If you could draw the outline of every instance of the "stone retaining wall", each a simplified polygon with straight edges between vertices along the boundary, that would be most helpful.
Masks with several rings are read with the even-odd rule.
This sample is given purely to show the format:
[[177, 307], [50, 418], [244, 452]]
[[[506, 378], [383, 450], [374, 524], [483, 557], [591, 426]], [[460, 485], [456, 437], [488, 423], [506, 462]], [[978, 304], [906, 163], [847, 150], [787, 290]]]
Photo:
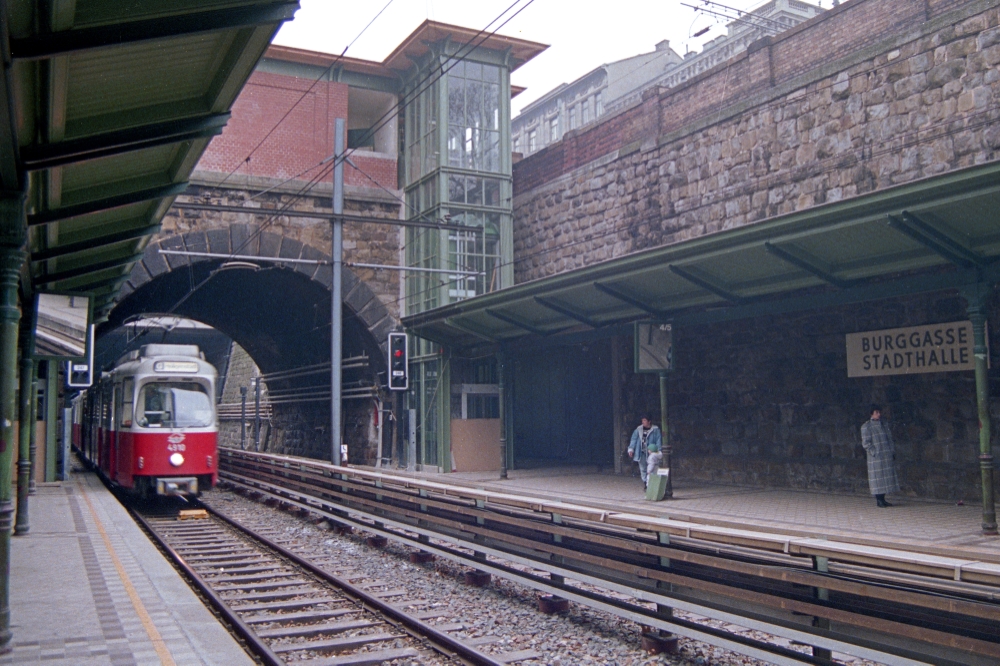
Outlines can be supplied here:
[[852, 0], [778, 37], [758, 43], [743, 54], [678, 87], [645, 95], [643, 102], [584, 130], [569, 132], [564, 139], [514, 166], [514, 220], [515, 282], [523, 282], [641, 250], [752, 223], [997, 158], [1000, 145], [1000, 15], [996, 0], [925, 3], [921, 0]]

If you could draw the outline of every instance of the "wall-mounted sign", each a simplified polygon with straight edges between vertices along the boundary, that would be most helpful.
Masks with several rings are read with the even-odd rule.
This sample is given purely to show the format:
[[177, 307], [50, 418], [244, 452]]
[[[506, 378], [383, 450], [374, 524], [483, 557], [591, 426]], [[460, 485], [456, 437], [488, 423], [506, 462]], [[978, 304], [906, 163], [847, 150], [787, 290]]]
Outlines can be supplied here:
[[848, 377], [859, 377], [975, 370], [973, 331], [971, 321], [956, 322], [847, 334], [846, 339]]
[[657, 373], [672, 370], [672, 324], [656, 322], [637, 322], [635, 326], [635, 373]]

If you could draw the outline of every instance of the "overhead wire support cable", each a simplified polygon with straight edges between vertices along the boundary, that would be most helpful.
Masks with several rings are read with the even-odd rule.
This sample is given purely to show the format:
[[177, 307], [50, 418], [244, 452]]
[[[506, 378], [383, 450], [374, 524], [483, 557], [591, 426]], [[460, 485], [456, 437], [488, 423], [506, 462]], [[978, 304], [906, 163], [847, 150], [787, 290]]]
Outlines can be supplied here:
[[[447, 68], [443, 67], [431, 71], [417, 86], [426, 84], [424, 88], [414, 91], [410, 99], [403, 99], [401, 104], [385, 113], [366, 133], [365, 138], [370, 138], [403, 110], [415, 101], [428, 87], [444, 77], [450, 69], [462, 61], [478, 47], [534, 2], [534, 0], [528, 0], [492, 31], [488, 30], [523, 0], [516, 0], [467, 42], [458, 48], [452, 62]], [[232, 252], [236, 254], [260, 235], [276, 218], [287, 214], [291, 206], [305, 196], [324, 178], [332, 173], [334, 165], [330, 163], [332, 157], [327, 157], [318, 164], [302, 172], [306, 173], [316, 166], [325, 165], [322, 171], [311, 178], [278, 210], [274, 211], [270, 218], [261, 224], [258, 230]], [[163, 314], [172, 314], [196, 292], [211, 280], [214, 275], [210, 275], [194, 286]], [[354, 149], [348, 149], [339, 159], [346, 160], [354, 153]], [[139, 335], [145, 335], [149, 331], [144, 331]]]

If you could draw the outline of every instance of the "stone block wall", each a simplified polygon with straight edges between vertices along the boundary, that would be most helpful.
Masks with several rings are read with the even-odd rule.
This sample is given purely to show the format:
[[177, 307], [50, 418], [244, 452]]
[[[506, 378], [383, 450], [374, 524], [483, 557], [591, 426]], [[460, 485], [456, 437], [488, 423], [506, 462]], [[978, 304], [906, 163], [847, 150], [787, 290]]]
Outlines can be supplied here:
[[[903, 492], [914, 497], [977, 501], [980, 494], [979, 441], [974, 379], [971, 371], [867, 378], [847, 378], [845, 335], [852, 332], [967, 319], [964, 301], [954, 291], [775, 317], [764, 317], [709, 325], [674, 328], [675, 370], [668, 379], [668, 413], [677, 479], [868, 494], [866, 459], [860, 440], [860, 425], [867, 419], [866, 408], [872, 401], [883, 406], [894, 436]], [[644, 409], [660, 419], [658, 376], [633, 374], [631, 337], [616, 338], [619, 363], [612, 376], [622, 377], [620, 421], [614, 426], [625, 434], [632, 431]], [[1000, 302], [994, 293], [990, 329], [992, 415], [995, 423], [1000, 422]], [[1000, 455], [1000, 439], [994, 430], [994, 455]]]
[[[1000, 3], [996, 0], [851, 0], [781, 35], [754, 43], [746, 52], [672, 89], [648, 92], [641, 102], [565, 138], [514, 165], [514, 281], [521, 283], [646, 249], [691, 239], [1000, 158]], [[669, 412], [678, 479], [695, 478], [722, 482], [867, 493], [866, 464], [859, 431], [868, 403], [883, 402], [895, 433], [904, 492], [913, 496], [973, 500], [979, 496], [978, 435], [974, 380], [970, 372], [848, 379], [844, 335], [852, 332], [967, 319], [965, 302], [953, 291], [886, 301], [675, 330], [675, 370], [669, 378]], [[632, 373], [632, 339], [616, 339], [618, 365], [611, 374], [623, 382], [616, 432], [631, 433], [644, 409], [659, 415], [658, 377]], [[991, 396], [1000, 396], [1000, 302], [993, 294]], [[992, 398], [992, 417], [1000, 416], [1000, 398]], [[994, 431], [994, 455], [1000, 454], [1000, 439]]]
[[514, 168], [514, 222], [515, 282], [523, 282], [647, 248], [693, 238], [996, 159], [1000, 145], [1000, 11], [995, 0], [925, 3], [921, 0], [852, 0], [748, 51], [678, 87], [646, 95], [641, 103], [585, 130], [569, 132], [563, 140], [519, 162]]
[[[332, 212], [332, 186], [328, 183], [322, 183], [311, 189], [307, 197], [297, 193], [307, 184], [298, 180], [283, 184], [272, 179], [232, 177], [227, 180], [224, 175], [200, 171], [195, 173], [190, 188], [176, 201], [223, 206], [248, 206], [266, 208], [287, 208], [308, 213], [328, 214]], [[165, 236], [217, 229], [226, 229], [235, 224], [242, 224], [300, 242], [329, 257], [332, 236], [331, 223], [322, 219], [296, 217], [292, 214], [275, 217], [237, 213], [194, 210], [182, 210], [173, 206], [163, 218], [161, 234], [153, 238], [158, 241]], [[344, 261], [390, 265], [398, 265], [402, 238], [399, 226], [350, 221], [344, 225]], [[346, 187], [345, 192], [344, 214], [381, 219], [398, 220], [401, 202], [390, 193], [369, 188]], [[371, 289], [393, 317], [398, 319], [400, 310], [399, 271], [364, 268], [352, 268], [353, 273]], [[249, 242], [243, 253], [255, 254], [253, 243]], [[260, 193], [270, 188], [270, 193]]]

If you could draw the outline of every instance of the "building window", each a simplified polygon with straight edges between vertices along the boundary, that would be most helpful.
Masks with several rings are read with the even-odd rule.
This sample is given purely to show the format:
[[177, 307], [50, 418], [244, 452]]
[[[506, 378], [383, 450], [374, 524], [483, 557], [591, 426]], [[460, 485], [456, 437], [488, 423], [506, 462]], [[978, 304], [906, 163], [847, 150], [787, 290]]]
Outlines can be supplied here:
[[601, 116], [603, 112], [602, 93], [598, 92], [595, 96], [595, 118]]
[[500, 171], [499, 147], [500, 67], [467, 61], [450, 61], [448, 73], [448, 162], [450, 166], [490, 172]]
[[512, 152], [516, 152], [514, 153], [520, 152], [520, 137], [516, 136], [513, 140]]
[[569, 108], [569, 126], [570, 130], [577, 128], [577, 107], [574, 105]]
[[537, 130], [533, 129], [528, 132], [528, 152], [533, 153], [537, 148]]
[[550, 141], [555, 142], [559, 140], [559, 120], [557, 116], [550, 119], [549, 124]]
[[582, 106], [581, 121], [583, 125], [588, 124], [591, 120], [591, 112], [590, 99], [588, 98], [582, 102]]

